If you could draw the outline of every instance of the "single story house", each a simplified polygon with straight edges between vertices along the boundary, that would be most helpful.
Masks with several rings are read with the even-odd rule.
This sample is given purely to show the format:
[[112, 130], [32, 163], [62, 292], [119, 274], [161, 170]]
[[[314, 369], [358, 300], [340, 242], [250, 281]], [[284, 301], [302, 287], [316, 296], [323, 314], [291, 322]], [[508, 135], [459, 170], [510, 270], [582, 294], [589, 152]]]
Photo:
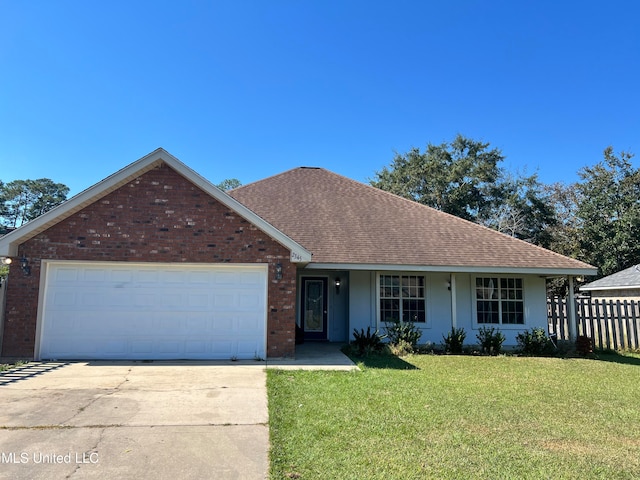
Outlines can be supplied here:
[[465, 327], [472, 342], [480, 326], [498, 327], [512, 346], [519, 331], [547, 325], [545, 278], [555, 276], [593, 275], [597, 270], [591, 266], [319, 168], [297, 168], [225, 193], [164, 150], [158, 149], [0, 239], [0, 257], [11, 265], [7, 285], [4, 322], [0, 326], [1, 356], [43, 359], [237, 359], [295, 356], [296, 329], [308, 340], [347, 342], [355, 329], [384, 329], [385, 321], [394, 318], [414, 321], [422, 331], [422, 342], [440, 343], [452, 326]]
[[590, 294], [592, 298], [597, 298], [609, 300], [634, 301], [640, 301], [640, 264], [588, 283], [580, 287], [580, 291]]

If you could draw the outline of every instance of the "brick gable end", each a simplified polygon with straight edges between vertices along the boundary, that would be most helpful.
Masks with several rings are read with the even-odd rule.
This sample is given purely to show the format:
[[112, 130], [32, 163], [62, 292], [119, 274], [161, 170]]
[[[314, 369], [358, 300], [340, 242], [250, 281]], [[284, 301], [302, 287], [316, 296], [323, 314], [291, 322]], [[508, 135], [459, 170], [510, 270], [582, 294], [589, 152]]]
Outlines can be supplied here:
[[[175, 263], [268, 263], [267, 355], [271, 357], [290, 356], [294, 355], [296, 280], [296, 266], [289, 261], [289, 251], [266, 234], [166, 165], [161, 164], [27, 241], [19, 247], [19, 255], [27, 257], [32, 268], [31, 276], [24, 276], [16, 262], [12, 264], [8, 283], [2, 355], [10, 357], [33, 357], [36, 338], [36, 325], [40, 278], [40, 261], [44, 259], [61, 260], [152, 262]], [[278, 263], [282, 265], [282, 280], [275, 280], [275, 270]]]

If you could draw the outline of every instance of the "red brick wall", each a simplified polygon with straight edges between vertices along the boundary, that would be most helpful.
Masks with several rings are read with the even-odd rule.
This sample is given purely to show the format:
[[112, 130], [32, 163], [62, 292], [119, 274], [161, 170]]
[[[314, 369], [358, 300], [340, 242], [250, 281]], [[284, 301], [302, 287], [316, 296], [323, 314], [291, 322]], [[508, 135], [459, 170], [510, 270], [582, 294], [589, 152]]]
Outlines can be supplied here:
[[[268, 282], [267, 355], [271, 357], [293, 356], [295, 347], [296, 265], [289, 262], [289, 251], [264, 233], [167, 166], [162, 164], [24, 243], [20, 246], [18, 255], [28, 257], [32, 275], [24, 276], [16, 260], [12, 263], [7, 288], [6, 311], [2, 350], [2, 355], [9, 357], [32, 357], [34, 352], [40, 276], [40, 263], [41, 259], [154, 262], [227, 263], [269, 263]], [[283, 271], [282, 280], [275, 280], [275, 265], [281, 263]]]

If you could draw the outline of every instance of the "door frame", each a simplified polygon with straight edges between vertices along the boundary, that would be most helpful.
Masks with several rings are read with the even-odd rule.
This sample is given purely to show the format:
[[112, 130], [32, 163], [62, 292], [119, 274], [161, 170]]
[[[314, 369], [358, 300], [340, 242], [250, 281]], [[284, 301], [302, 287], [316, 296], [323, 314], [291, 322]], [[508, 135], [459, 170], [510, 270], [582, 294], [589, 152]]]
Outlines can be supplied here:
[[[299, 326], [303, 333], [304, 340], [313, 340], [324, 341], [328, 340], [329, 336], [329, 277], [324, 275], [305, 275], [300, 277], [300, 305]], [[308, 332], [304, 330], [305, 320], [305, 311], [306, 281], [323, 281], [323, 295], [324, 299], [323, 304], [323, 332]]]

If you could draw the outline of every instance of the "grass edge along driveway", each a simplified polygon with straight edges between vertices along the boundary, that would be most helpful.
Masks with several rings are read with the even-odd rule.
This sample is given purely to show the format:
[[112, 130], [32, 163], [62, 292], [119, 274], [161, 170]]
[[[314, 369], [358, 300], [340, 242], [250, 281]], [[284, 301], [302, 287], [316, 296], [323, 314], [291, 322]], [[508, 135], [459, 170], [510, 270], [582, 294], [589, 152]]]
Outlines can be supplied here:
[[361, 372], [289, 371], [269, 370], [267, 381], [270, 423], [270, 478], [275, 479], [376, 479], [567, 478], [640, 479], [640, 356], [605, 355], [600, 360], [578, 359], [414, 355], [401, 359], [394, 357], [372, 357], [360, 363]]

